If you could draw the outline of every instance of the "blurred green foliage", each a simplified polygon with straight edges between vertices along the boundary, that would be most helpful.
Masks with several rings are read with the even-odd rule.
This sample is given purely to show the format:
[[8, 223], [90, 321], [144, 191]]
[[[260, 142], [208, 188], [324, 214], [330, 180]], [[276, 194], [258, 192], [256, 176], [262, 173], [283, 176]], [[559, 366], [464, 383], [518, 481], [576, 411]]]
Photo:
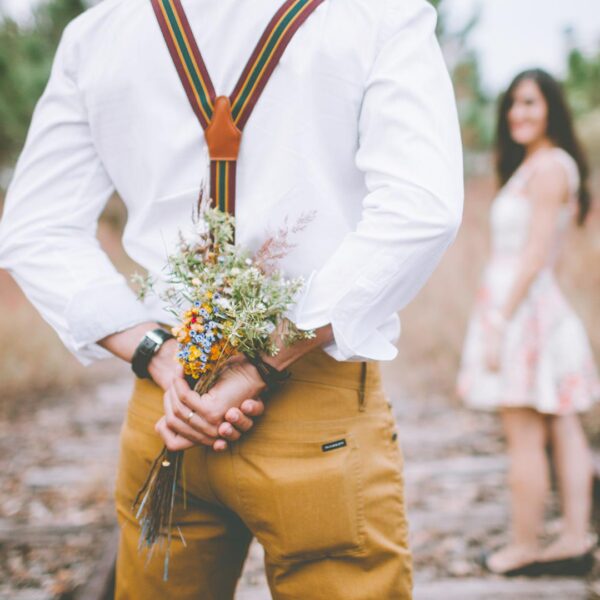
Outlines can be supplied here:
[[568, 67], [567, 76], [564, 83], [569, 97], [570, 104], [577, 115], [584, 115], [600, 108], [600, 47], [591, 55], [584, 54], [578, 46], [576, 37], [573, 29], [566, 29], [565, 34], [568, 50], [567, 63]]
[[15, 159], [24, 141], [34, 107], [47, 82], [55, 50], [63, 30], [67, 23], [85, 9], [85, 0], [51, 0], [38, 6], [34, 11], [30, 23], [19, 24], [9, 18], [3, 18], [0, 27], [0, 165], [11, 164]]

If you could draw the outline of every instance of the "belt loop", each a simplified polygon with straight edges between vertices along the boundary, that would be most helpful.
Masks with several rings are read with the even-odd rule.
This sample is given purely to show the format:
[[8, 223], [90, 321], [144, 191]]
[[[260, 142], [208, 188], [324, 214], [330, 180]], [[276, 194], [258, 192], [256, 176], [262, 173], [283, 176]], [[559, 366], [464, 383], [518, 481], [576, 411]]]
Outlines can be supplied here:
[[359, 390], [359, 411], [364, 413], [365, 409], [365, 393], [367, 370], [367, 362], [361, 362], [361, 368]]

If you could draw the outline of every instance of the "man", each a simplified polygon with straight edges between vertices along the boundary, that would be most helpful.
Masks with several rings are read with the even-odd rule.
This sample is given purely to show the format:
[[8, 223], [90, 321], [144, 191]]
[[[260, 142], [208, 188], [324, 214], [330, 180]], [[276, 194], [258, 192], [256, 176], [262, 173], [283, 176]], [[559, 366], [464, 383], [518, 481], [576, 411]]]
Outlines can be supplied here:
[[[131, 257], [158, 276], [180, 228], [186, 228], [201, 185], [208, 177], [207, 145], [168, 53], [149, 0], [106, 0], [68, 25], [59, 47], [48, 86], [36, 109], [28, 137], [10, 188], [0, 231], [0, 265], [10, 271], [39, 311], [83, 365], [113, 355], [141, 364], [151, 378], [137, 378], [123, 431], [117, 493], [121, 539], [117, 569], [117, 598], [195, 598], [225, 600], [232, 597], [252, 535], [263, 544], [269, 583], [274, 599], [410, 599], [411, 566], [402, 488], [401, 461], [393, 419], [381, 385], [376, 361], [393, 359], [400, 325], [396, 314], [420, 289], [455, 236], [461, 216], [463, 194], [461, 148], [452, 89], [435, 36], [435, 10], [424, 0], [324, 0], [295, 33], [246, 124], [238, 158], [236, 190], [237, 242], [253, 250], [270, 232], [304, 214], [315, 215], [281, 265], [288, 276], [305, 275], [307, 282], [290, 319], [303, 329], [316, 329], [317, 337], [261, 359], [275, 372], [289, 367], [292, 377], [268, 398], [260, 423], [250, 430], [252, 419], [263, 411], [264, 372], [240, 359], [206, 396], [191, 392], [173, 359], [177, 344], [149, 332], [175, 323], [158, 299], [140, 303], [99, 247], [94, 235], [97, 219], [109, 195], [116, 189], [129, 209], [123, 244]], [[282, 1], [182, 0], [184, 10], [218, 94], [229, 94], [263, 29]], [[176, 509], [175, 524], [186, 540], [174, 539], [167, 583], [162, 580], [162, 561], [138, 553], [139, 527], [130, 505], [163, 441], [171, 449], [186, 449], [187, 507]], [[161, 27], [166, 37], [176, 18]]]

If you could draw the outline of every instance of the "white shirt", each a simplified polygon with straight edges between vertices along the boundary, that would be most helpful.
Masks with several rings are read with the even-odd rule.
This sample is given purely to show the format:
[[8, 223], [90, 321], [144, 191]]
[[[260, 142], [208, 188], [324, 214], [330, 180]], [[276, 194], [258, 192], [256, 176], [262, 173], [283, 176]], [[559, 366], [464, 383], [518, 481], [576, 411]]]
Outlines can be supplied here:
[[[314, 220], [292, 240], [297, 244], [280, 265], [289, 276], [303, 275], [308, 282], [291, 317], [302, 329], [332, 324], [335, 340], [325, 351], [338, 360], [393, 359], [400, 327], [396, 313], [416, 295], [457, 233], [462, 213], [463, 191], [461, 145], [453, 90], [435, 35], [436, 13], [426, 0], [325, 0], [295, 34], [244, 129], [237, 171], [237, 242], [254, 250], [271, 230], [315, 210]], [[192, 111], [165, 44], [149, 0], [106, 0], [69, 23], [62, 37], [47, 88], [38, 103], [7, 197], [0, 229], [0, 267], [7, 269], [48, 323], [83, 365], [111, 355], [95, 342], [106, 336], [150, 319], [175, 324], [162, 301], [152, 296], [142, 304], [103, 251], [95, 236], [97, 220], [109, 196], [116, 190], [128, 208], [128, 219], [123, 240], [128, 255], [154, 275], [160, 275], [180, 229], [189, 227], [191, 212], [208, 172], [208, 157], [202, 129]], [[182, 0], [218, 95], [230, 94], [261, 33], [283, 0]]]

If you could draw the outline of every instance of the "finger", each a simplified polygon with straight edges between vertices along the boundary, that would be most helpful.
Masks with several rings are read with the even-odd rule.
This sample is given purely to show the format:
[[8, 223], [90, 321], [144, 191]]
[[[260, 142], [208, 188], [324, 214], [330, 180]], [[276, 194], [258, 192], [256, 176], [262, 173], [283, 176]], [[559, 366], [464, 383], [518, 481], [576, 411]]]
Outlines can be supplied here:
[[[234, 426], [237, 430], [241, 432], [245, 432], [249, 430], [253, 425], [253, 420], [242, 413], [239, 409], [235, 408], [230, 408], [227, 412], [225, 416], [226, 421]], [[220, 428], [219, 431], [222, 435]]]
[[218, 433], [220, 437], [226, 440], [231, 441], [237, 441], [241, 437], [241, 433], [234, 427], [229, 423], [222, 423], [219, 427]]
[[240, 407], [241, 411], [246, 415], [250, 417], [256, 417], [262, 415], [264, 411], [264, 404], [262, 400], [258, 399], [248, 399], [243, 402]]
[[217, 438], [217, 426], [223, 419], [216, 419], [214, 415], [207, 416], [207, 406], [211, 406], [210, 402], [206, 402], [204, 397], [190, 390], [185, 382], [181, 380], [173, 386], [172, 407], [174, 416], [199, 433], [208, 437]]
[[[192, 414], [190, 410], [183, 406], [170, 390], [165, 395], [165, 420], [167, 425], [173, 432], [177, 433], [195, 444], [211, 445], [217, 437], [217, 431], [202, 420], [198, 415]], [[199, 421], [198, 427], [192, 426], [192, 421]], [[185, 418], [181, 418], [183, 413], [186, 414]], [[213, 434], [208, 432], [213, 429]], [[192, 417], [188, 419], [191, 413]]]
[[224, 440], [219, 439], [214, 442], [213, 446], [213, 450], [217, 452], [222, 452], [226, 450], [228, 446], [226, 441]]
[[167, 425], [165, 417], [163, 417], [156, 423], [155, 428], [156, 432], [161, 436], [168, 450], [175, 451], [185, 450], [194, 446], [195, 444], [172, 431]]

